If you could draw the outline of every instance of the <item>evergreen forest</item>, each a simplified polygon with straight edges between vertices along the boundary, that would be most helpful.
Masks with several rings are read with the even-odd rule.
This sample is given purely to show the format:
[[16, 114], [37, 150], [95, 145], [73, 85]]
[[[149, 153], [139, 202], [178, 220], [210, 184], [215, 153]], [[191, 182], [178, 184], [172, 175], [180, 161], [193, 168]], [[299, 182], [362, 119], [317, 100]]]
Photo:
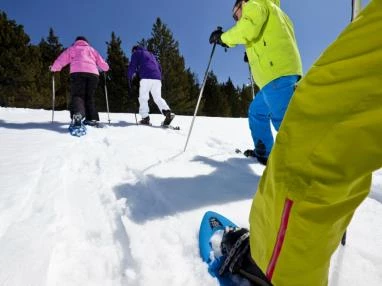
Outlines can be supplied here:
[[[32, 44], [30, 38], [26, 33], [23, 26], [8, 18], [5, 12], [0, 11], [0, 106], [9, 107], [47, 109], [52, 109], [52, 84], [54, 76], [55, 88], [55, 110], [65, 110], [69, 108], [70, 100], [70, 83], [69, 66], [65, 67], [60, 73], [51, 73], [48, 68], [65, 48], [52, 28], [48, 29], [46, 38], [42, 38], [37, 45]], [[201, 83], [191, 69], [185, 66], [185, 60], [180, 51], [178, 42], [167, 25], [158, 17], [153, 25], [150, 37], [136, 42], [144, 46], [156, 56], [161, 65], [163, 74], [162, 87], [162, 95], [176, 114], [185, 115], [193, 115], [200, 91]], [[111, 68], [109, 72], [100, 74], [100, 79], [96, 95], [96, 104], [99, 112], [106, 111], [105, 83], [107, 88], [109, 108], [110, 112], [123, 112], [134, 113], [138, 111], [138, 97], [139, 83], [136, 79], [129, 87], [126, 73], [129, 63], [129, 59], [123, 51], [121, 38], [111, 31], [110, 39], [106, 40], [107, 50], [106, 60]], [[231, 79], [220, 84], [212, 70], [208, 75], [202, 98], [197, 115], [223, 117], [247, 117], [248, 106], [252, 100], [252, 91], [251, 86], [235, 86]], [[150, 99], [150, 112], [159, 113], [155, 104]], [[258, 89], [255, 85], [255, 94]]]

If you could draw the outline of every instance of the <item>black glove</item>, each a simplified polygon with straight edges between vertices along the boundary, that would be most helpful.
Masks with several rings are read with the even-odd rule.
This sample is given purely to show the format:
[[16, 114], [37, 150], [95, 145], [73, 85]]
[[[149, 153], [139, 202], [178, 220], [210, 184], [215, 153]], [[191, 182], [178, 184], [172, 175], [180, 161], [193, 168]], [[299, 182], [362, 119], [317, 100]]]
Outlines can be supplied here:
[[246, 51], [244, 54], [244, 62], [247, 63], [248, 63], [248, 59]]
[[104, 76], [104, 80], [107, 81], [107, 80], [111, 81], [111, 77], [110, 73], [107, 73], [111, 70], [109, 68], [108, 72], [104, 71], [100, 71], [102, 72]]
[[226, 48], [228, 48], [228, 46], [224, 43], [222, 42], [221, 37], [221, 36], [224, 32], [223, 33], [222, 28], [219, 27], [219, 28], [211, 33], [209, 40], [210, 44], [214, 44], [215, 43], [222, 46]]

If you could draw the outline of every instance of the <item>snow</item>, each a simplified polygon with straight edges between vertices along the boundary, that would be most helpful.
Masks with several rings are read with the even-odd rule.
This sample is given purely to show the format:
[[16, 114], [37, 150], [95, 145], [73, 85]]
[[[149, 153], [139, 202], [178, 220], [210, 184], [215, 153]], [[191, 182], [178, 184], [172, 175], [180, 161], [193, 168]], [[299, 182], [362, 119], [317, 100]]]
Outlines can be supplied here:
[[[55, 112], [55, 122], [51, 123], [51, 111], [8, 108], [0, 108], [0, 286], [85, 285], [100, 286], [117, 285], [218, 285], [216, 280], [209, 276], [205, 265], [199, 257], [197, 236], [201, 218], [207, 210], [221, 212], [237, 224], [248, 227], [248, 218], [251, 202], [264, 168], [254, 161], [234, 152], [235, 148], [244, 148], [252, 146], [246, 119], [216, 118], [197, 117], [187, 150], [183, 152], [191, 117], [177, 116], [173, 123], [181, 127], [180, 131], [135, 125], [135, 114], [110, 114], [112, 125], [103, 129], [89, 128], [86, 137], [78, 138], [68, 135], [68, 111]], [[329, 284], [333, 286], [382, 285], [382, 170], [373, 173], [372, 192], [359, 208], [348, 229], [347, 246], [338, 248], [332, 259]], [[152, 123], [159, 125], [162, 119], [161, 115], [151, 115]], [[107, 114], [101, 114], [101, 119], [107, 123]]]

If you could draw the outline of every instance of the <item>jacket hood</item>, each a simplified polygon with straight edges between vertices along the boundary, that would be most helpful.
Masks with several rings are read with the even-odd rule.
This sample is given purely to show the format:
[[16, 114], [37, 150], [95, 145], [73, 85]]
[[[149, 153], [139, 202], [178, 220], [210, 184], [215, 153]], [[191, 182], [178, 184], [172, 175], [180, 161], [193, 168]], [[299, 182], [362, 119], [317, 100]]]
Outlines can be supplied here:
[[78, 40], [74, 42], [74, 45], [77, 46], [89, 46], [88, 42], [87, 42], [83, 40]]
[[143, 46], [139, 46], [135, 49], [138, 51], [146, 51], [146, 48], [142, 47]]
[[[271, 2], [279, 7], [280, 7], [280, 0], [268, 0]], [[235, 3], [234, 7], [235, 7], [240, 0], [237, 0]]]
[[280, 0], [269, 0], [272, 2], [276, 5], [280, 7]]

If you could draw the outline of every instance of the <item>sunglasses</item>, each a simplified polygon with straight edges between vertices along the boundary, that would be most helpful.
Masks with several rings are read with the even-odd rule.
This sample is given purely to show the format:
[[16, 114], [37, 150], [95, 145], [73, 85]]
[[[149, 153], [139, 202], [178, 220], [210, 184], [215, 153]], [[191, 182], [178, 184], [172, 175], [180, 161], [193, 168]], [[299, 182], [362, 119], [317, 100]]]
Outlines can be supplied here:
[[237, 12], [240, 11], [238, 10], [242, 8], [242, 5], [243, 1], [242, 1], [238, 4], [240, 5], [235, 6], [233, 9], [233, 15], [232, 15], [234, 20], [236, 21], [240, 20], [239, 19], [237, 15]]

